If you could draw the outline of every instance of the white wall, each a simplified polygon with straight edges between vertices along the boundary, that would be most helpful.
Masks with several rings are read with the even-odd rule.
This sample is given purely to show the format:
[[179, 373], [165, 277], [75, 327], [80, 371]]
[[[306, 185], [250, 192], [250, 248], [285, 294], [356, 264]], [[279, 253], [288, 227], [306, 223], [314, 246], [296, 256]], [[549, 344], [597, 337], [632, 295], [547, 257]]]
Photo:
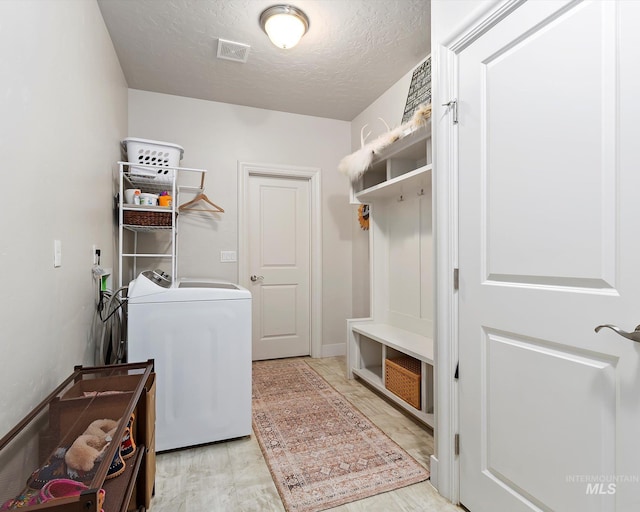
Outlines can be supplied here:
[[[351, 121], [352, 152], [361, 147], [361, 130], [366, 125], [364, 133], [371, 132], [366, 141], [371, 141], [386, 131], [386, 126], [377, 118], [381, 118], [392, 128], [401, 124], [412, 76], [414, 69], [424, 61], [423, 58], [417, 65], [387, 90], [367, 108]], [[370, 313], [370, 280], [368, 263], [369, 259], [369, 239], [368, 232], [361, 229], [357, 219], [357, 206], [352, 206], [352, 219], [350, 225], [352, 230], [353, 248], [353, 318], [367, 317]]]
[[[0, 437], [7, 431], [71, 372], [75, 364], [93, 364], [93, 349], [87, 342], [93, 312], [94, 291], [91, 273], [91, 246], [96, 243], [102, 250], [104, 266], [111, 266], [113, 250], [112, 192], [113, 164], [119, 157], [118, 140], [126, 134], [127, 89], [121, 70], [96, 2], [84, 0], [2, 0], [0, 4], [0, 62], [0, 153], [2, 157], [2, 220], [0, 224], [0, 265], [2, 277], [0, 296], [0, 340], [2, 367], [0, 374]], [[53, 269], [53, 239], [62, 240], [62, 267]]]
[[371, 141], [386, 131], [385, 125], [378, 119], [381, 118], [392, 128], [400, 125], [402, 120], [412, 76], [414, 69], [425, 60], [423, 58], [404, 76], [388, 89], [369, 106], [351, 121], [352, 151], [361, 147], [361, 128], [367, 125], [363, 133], [371, 132], [366, 141]]
[[346, 122], [135, 90], [129, 90], [129, 136], [177, 143], [186, 149], [181, 166], [207, 169], [206, 194], [214, 202], [224, 208], [225, 213], [212, 218], [182, 218], [180, 226], [179, 251], [179, 276], [216, 277], [238, 282], [237, 263], [220, 263], [220, 250], [238, 250], [238, 225], [237, 174], [238, 162], [270, 163], [321, 168], [322, 193], [323, 293], [323, 343], [325, 347], [344, 343], [345, 319], [351, 315], [351, 210], [348, 200], [348, 180], [336, 170], [339, 160], [350, 151], [350, 124]]

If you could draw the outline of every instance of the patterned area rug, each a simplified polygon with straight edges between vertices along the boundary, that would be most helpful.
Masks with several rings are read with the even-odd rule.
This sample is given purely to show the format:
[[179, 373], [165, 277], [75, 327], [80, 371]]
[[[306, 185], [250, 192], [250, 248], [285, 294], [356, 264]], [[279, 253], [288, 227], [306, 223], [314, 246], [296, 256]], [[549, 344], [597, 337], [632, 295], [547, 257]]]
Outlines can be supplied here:
[[253, 364], [253, 428], [286, 510], [290, 512], [310, 512], [319, 511], [426, 480], [430, 473], [382, 432], [309, 366], [302, 359], [260, 361]]

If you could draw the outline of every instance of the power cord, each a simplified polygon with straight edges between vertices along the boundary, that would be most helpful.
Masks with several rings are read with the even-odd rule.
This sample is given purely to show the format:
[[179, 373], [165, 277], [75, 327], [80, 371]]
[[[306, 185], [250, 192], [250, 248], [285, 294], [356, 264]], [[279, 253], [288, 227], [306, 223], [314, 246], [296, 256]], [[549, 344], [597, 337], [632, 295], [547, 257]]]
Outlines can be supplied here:
[[92, 334], [95, 345], [95, 353], [94, 357], [96, 365], [115, 364], [125, 362], [126, 358], [126, 342], [124, 338], [126, 334], [126, 310], [127, 298], [118, 296], [124, 290], [129, 289], [125, 285], [114, 292], [103, 290], [99, 287], [92, 325]]

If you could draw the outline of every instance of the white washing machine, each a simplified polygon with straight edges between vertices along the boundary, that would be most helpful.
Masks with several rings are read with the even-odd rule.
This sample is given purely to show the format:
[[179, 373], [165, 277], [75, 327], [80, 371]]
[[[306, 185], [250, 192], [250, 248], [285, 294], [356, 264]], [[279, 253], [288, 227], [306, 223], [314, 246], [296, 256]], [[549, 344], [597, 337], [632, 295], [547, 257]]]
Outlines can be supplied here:
[[156, 379], [156, 450], [161, 451], [251, 435], [251, 295], [249, 291], [235, 284], [219, 281], [191, 279], [181, 279], [175, 284], [164, 274], [146, 270], [130, 283], [128, 293], [128, 361], [145, 361], [150, 358], [155, 359]]

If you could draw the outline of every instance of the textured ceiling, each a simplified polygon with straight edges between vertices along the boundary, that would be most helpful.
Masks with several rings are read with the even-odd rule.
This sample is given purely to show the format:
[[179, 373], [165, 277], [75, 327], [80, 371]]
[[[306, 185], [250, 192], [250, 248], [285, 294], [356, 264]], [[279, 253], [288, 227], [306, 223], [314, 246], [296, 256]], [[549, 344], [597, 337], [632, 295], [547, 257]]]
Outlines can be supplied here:
[[[306, 12], [310, 20], [310, 28], [297, 47], [284, 51], [271, 44], [258, 23], [260, 12], [277, 2], [270, 0], [97, 0], [130, 88], [282, 111], [350, 121], [430, 52], [430, 0], [295, 0], [294, 5]], [[246, 64], [216, 58], [218, 38], [251, 45]]]

